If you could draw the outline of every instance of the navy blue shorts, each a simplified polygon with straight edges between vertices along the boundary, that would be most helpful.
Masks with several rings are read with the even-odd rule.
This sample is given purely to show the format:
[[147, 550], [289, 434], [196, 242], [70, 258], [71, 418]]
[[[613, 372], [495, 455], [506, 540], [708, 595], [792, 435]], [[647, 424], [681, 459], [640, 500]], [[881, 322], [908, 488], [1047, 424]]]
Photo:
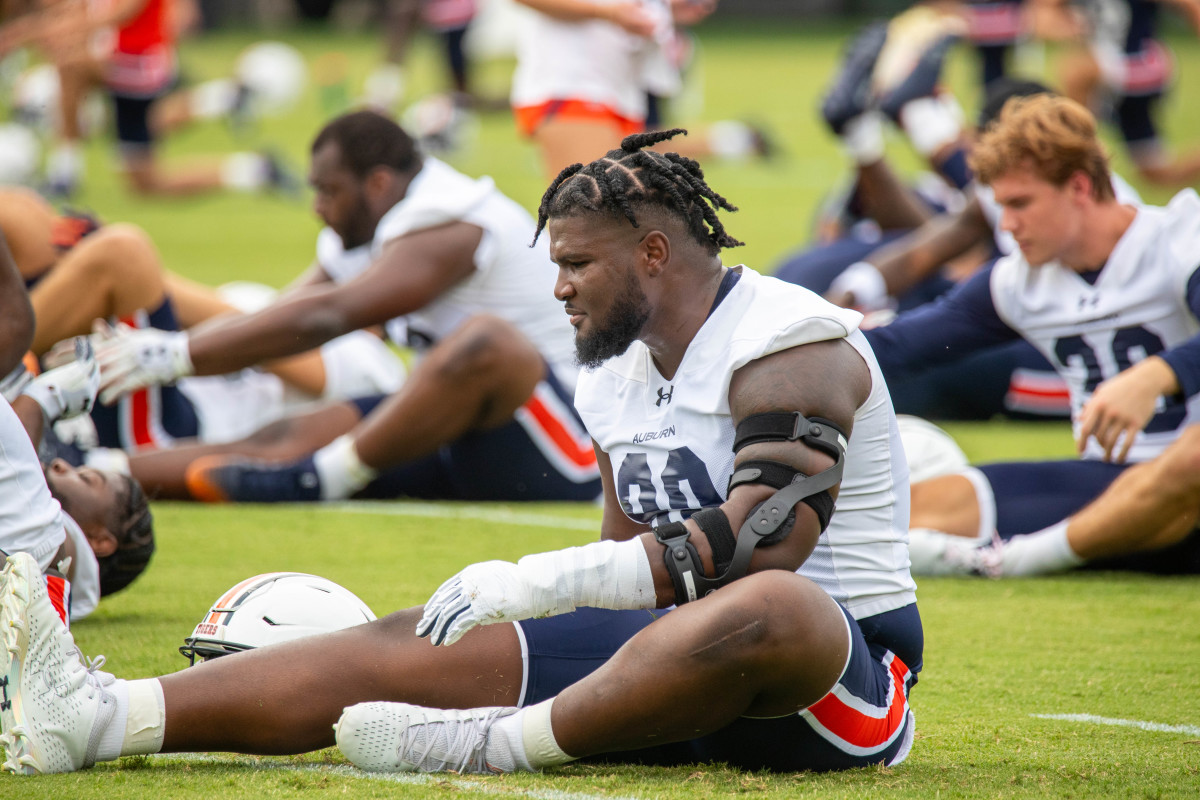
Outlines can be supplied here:
[[1124, 95], [1119, 97], [1114, 108], [1114, 114], [1123, 139], [1129, 146], [1144, 146], [1158, 141], [1158, 130], [1154, 118], [1156, 106], [1163, 96], [1160, 91], [1144, 95]]
[[134, 148], [147, 149], [153, 145], [155, 138], [149, 122], [150, 108], [162, 95], [146, 97], [129, 96], [116, 93], [111, 93], [112, 98], [117, 141], [123, 149]]
[[[573, 407], [571, 395], [548, 369], [547, 376], [535, 389], [529, 401], [516, 412], [513, 421], [493, 430], [472, 432], [441, 448], [434, 454], [385, 471], [358, 493], [357, 498], [388, 499], [399, 497], [477, 501], [594, 501], [602, 492], [597, 461], [587, 432]], [[353, 400], [364, 417], [389, 396], [379, 395]]]
[[[994, 501], [995, 515], [994, 528], [1002, 538], [1038, 531], [1074, 514], [1101, 494], [1129, 465], [1077, 459], [1060, 461], [999, 463], [984, 465], [978, 468], [989, 484]], [[981, 506], [985, 506], [987, 498], [980, 498]], [[982, 507], [981, 511], [987, 516], [988, 508]]]
[[[818, 294], [825, 294], [834, 280], [850, 265], [864, 259], [879, 248], [907, 235], [909, 230], [883, 232], [878, 239], [866, 239], [852, 234], [828, 243], [807, 247], [789, 255], [773, 271], [773, 277], [802, 286]], [[953, 282], [937, 274], [926, 279], [900, 298], [899, 307], [901, 311], [929, 302], [955, 286]]]
[[[130, 393], [110, 407], [96, 402], [90, 414], [97, 430], [99, 446], [133, 451], [142, 448], [162, 448], [171, 446], [176, 440], [198, 436], [200, 432], [199, 418], [194, 405], [181, 389], [173, 385], [147, 387]], [[133, 316], [120, 320], [135, 328], [151, 327], [168, 331], [177, 331], [179, 327], [171, 299], [165, 298], [162, 304], [152, 312], [138, 311]]]
[[[851, 637], [851, 650], [843, 676], [831, 692], [807, 709], [785, 717], [765, 719], [742, 718], [714, 733], [697, 739], [630, 751], [604, 754], [588, 760], [665, 765], [720, 761], [746, 770], [823, 771], [901, 762], [911, 746], [915, 723], [907, 699], [921, 665], [923, 633], [915, 604], [897, 610], [856, 621], [843, 609]], [[528, 706], [552, 697], [604, 664], [625, 642], [668, 611], [614, 611], [586, 608], [569, 614], [517, 623], [526, 664], [521, 704]]]
[[[997, 532], [1003, 539], [1043, 529], [1077, 512], [1097, 497], [1129, 466], [1088, 460], [1045, 462], [1020, 462], [985, 465], [978, 468], [990, 484], [995, 503]], [[1084, 568], [1091, 570], [1121, 570], [1166, 575], [1200, 575], [1200, 531], [1194, 531], [1180, 543], [1158, 550], [1132, 553], [1089, 561]]]

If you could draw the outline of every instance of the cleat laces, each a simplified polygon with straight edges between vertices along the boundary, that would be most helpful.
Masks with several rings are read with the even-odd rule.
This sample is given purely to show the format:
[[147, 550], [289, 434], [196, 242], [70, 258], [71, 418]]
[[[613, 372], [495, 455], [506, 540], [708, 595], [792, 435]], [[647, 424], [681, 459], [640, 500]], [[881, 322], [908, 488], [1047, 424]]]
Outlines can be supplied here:
[[[411, 722], [401, 734], [397, 752], [400, 759], [414, 764], [419, 771], [426, 772], [454, 771], [460, 773], [475, 773], [491, 771], [486, 763], [484, 751], [490, 726], [506, 709], [496, 708], [483, 716], [457, 720], [430, 720], [427, 715], [421, 714], [419, 723]], [[434, 750], [439, 750], [443, 757], [434, 754]], [[419, 748], [421, 753], [413, 757]]]

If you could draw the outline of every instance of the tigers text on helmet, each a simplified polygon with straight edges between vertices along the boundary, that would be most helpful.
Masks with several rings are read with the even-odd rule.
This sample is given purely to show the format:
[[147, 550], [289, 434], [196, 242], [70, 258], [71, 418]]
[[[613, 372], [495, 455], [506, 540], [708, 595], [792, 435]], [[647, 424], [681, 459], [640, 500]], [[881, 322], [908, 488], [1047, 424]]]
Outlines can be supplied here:
[[222, 594], [196, 626], [179, 651], [193, 663], [232, 653], [350, 627], [376, 619], [370, 608], [353, 593], [332, 581], [310, 574], [290, 572], [274, 572], [255, 576], [239, 582]]

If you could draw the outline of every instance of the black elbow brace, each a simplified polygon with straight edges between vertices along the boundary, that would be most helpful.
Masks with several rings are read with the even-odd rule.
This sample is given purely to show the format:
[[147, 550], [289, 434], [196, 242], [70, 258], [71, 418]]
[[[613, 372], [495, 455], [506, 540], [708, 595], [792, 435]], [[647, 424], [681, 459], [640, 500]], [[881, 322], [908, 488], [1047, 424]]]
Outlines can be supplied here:
[[829, 490], [841, 480], [844, 467], [845, 436], [838, 426], [824, 419], [809, 419], [798, 413], [754, 414], [742, 421], [736, 432], [734, 451], [754, 442], [798, 439], [836, 459], [834, 465], [810, 477], [778, 462], [763, 460], [746, 461], [731, 476], [729, 490], [744, 483], [764, 483], [780, 490], [764, 502], [747, 518], [735, 538], [725, 512], [715, 508], [698, 511], [692, 518], [706, 535], [713, 553], [716, 577], [706, 575], [697, 550], [689, 540], [690, 534], [684, 523], [670, 523], [654, 528], [655, 538], [665, 546], [664, 561], [674, 583], [676, 604], [682, 604], [706, 595], [747, 574], [754, 550], [760, 545], [770, 545], [784, 541], [795, 519], [794, 506], [802, 501], [812, 507], [824, 532], [833, 514], [834, 502]]

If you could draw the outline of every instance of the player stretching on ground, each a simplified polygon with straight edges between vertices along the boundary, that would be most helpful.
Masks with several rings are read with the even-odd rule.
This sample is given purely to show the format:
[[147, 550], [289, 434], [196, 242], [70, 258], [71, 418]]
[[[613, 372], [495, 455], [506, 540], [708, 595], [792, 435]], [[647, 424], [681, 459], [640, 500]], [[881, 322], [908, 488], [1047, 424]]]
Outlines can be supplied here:
[[[906, 470], [885, 385], [853, 311], [836, 308], [805, 290], [721, 262], [720, 249], [740, 244], [725, 232], [716, 210], [733, 208], [706, 184], [696, 162], [641, 149], [677, 132], [630, 137], [600, 160], [564, 171], [546, 193], [540, 211], [559, 270], [555, 291], [576, 328], [576, 351], [588, 368], [577, 396], [605, 470], [602, 543], [469, 567], [444, 585], [429, 604], [316, 640], [239, 653], [156, 680], [122, 681], [84, 666], [68, 632], [53, 624], [29, 561], [11, 558], [0, 584], [0, 626], [10, 645], [0, 650], [14, 703], [2, 716], [10, 768], [24, 773], [74, 770], [125, 754], [200, 750], [293, 753], [331, 745], [339, 714], [338, 743], [354, 762], [367, 769], [477, 772], [535, 770], [603, 752], [623, 760], [681, 763], [716, 760], [747, 769], [806, 770], [900, 763], [910, 751], [915, 724], [906, 697], [922, 661], [922, 632], [904, 546]], [[45, 681], [76, 687], [68, 700], [31, 691]], [[458, 712], [366, 701], [403, 701], [443, 708], [501, 707]], [[18, 633], [38, 627], [36, 641]]]
[[509, 500], [594, 499], [600, 493], [599, 472], [587, 437], [570, 404], [578, 368], [572, 363], [569, 326], [550, 296], [535, 289], [553, 279], [546, 244], [530, 247], [535, 225], [527, 212], [497, 190], [490, 179], [470, 179], [434, 158], [420, 156], [409, 136], [392, 121], [375, 112], [355, 112], [331, 121], [317, 136], [312, 147], [311, 182], [316, 190], [316, 210], [334, 232], [323, 236], [329, 249], [339, 251], [371, 242], [370, 257], [346, 264], [336, 279], [300, 287], [259, 313], [209, 323], [182, 335], [140, 330], [100, 346], [104, 402], [129, 391], [192, 374], [220, 374], [299, 352], [361, 327], [386, 324], [394, 341], [407, 341], [425, 355], [396, 394], [356, 399], [355, 406], [292, 427], [291, 462], [276, 465], [226, 457], [195, 464], [189, 479], [194, 495], [205, 499], [267, 502], [343, 499], [365, 489], [374, 495]]
[[[1012, 234], [1020, 248], [939, 301], [868, 333], [882, 363], [900, 375], [961, 357], [981, 347], [1025, 337], [1059, 369], [1070, 390], [1076, 437], [1082, 460], [997, 464], [912, 485], [912, 526], [989, 542], [994, 531], [1003, 539], [1040, 530], [1090, 502], [1132, 462], [1151, 460], [1180, 436], [1186, 426], [1200, 420], [1196, 396], [1200, 388], [1200, 275], [1200, 197], [1186, 189], [1165, 208], [1123, 205], [1114, 197], [1105, 154], [1096, 136], [1095, 121], [1085, 109], [1069, 99], [1043, 95], [1011, 101], [973, 150], [972, 161], [980, 182], [990, 186], [1002, 210], [1001, 227]], [[1073, 551], [1064, 535], [1025, 537], [1006, 550], [1007, 570], [1026, 558], [1065, 564], [1160, 544], [1157, 531], [1146, 529], [1100, 550]]]

